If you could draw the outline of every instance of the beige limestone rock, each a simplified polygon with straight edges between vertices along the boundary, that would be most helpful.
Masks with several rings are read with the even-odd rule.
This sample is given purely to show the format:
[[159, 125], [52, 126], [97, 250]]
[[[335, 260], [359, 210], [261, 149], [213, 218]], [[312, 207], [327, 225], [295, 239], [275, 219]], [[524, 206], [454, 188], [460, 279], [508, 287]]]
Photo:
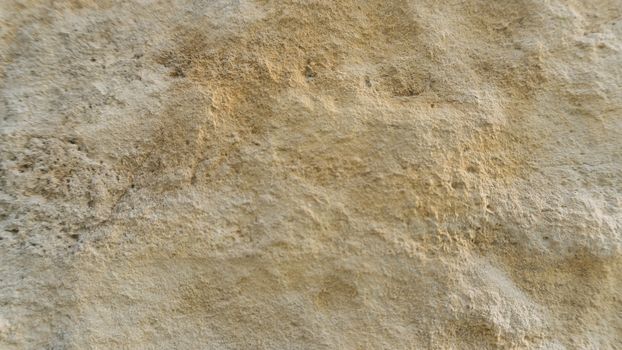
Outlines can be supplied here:
[[0, 4], [0, 349], [622, 349], [622, 1], [618, 0], [459, 0], [281, 1], [253, 0], [2, 0]]

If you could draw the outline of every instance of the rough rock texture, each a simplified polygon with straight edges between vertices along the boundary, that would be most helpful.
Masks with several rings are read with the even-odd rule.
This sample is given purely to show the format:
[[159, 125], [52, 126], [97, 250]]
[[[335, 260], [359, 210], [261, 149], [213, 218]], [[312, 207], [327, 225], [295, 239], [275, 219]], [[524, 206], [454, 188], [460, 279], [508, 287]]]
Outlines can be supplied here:
[[0, 13], [0, 349], [622, 349], [622, 0], [459, 0], [281, 1], [252, 0], [1, 0]]

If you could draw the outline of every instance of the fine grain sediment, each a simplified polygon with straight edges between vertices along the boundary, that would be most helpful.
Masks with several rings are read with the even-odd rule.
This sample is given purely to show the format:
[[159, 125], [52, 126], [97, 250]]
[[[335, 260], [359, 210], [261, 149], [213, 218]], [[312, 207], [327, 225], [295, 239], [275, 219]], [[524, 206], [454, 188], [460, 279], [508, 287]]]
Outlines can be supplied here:
[[622, 349], [622, 0], [413, 1], [134, 0], [0, 0], [0, 349]]

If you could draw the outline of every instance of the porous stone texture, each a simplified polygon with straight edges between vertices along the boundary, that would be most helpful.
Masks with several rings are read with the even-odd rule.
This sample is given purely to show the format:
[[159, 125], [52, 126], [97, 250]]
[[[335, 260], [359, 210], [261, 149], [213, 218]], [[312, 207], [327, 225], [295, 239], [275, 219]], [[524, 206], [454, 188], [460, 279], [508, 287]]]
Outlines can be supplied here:
[[622, 349], [622, 0], [367, 0], [263, 0], [1, 0], [0, 9], [0, 349]]

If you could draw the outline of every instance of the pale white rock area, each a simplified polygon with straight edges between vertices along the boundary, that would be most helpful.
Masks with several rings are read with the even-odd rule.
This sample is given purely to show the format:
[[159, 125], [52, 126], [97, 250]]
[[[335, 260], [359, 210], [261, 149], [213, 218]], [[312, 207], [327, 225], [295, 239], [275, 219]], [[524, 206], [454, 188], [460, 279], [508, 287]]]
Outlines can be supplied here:
[[372, 0], [366, 1], [290, 0], [1, 0], [0, 13], [0, 349], [622, 349], [622, 0]]

